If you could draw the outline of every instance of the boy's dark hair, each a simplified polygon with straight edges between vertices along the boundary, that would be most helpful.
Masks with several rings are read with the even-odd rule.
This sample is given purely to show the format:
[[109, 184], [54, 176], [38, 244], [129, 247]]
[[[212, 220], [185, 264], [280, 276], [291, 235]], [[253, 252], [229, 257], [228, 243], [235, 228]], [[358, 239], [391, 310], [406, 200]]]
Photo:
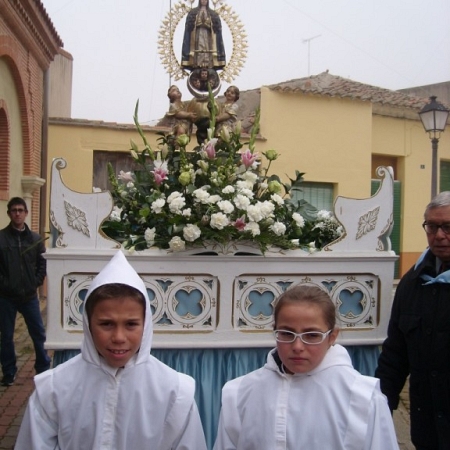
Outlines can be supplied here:
[[306, 303], [319, 306], [322, 310], [324, 319], [329, 329], [334, 329], [336, 325], [336, 310], [335, 306], [327, 292], [317, 286], [311, 285], [298, 285], [286, 290], [286, 291], [280, 295], [276, 301], [274, 309], [274, 329], [276, 329], [279, 312], [283, 305], [297, 303]]
[[137, 289], [129, 285], [118, 283], [110, 283], [99, 286], [91, 293], [86, 301], [85, 308], [89, 323], [94, 309], [100, 301], [110, 299], [115, 299], [119, 297], [128, 297], [136, 300], [141, 303], [144, 309], [144, 318], [145, 316], [145, 299], [143, 294]]
[[20, 197], [14, 197], [10, 199], [7, 205], [7, 211], [9, 212], [13, 206], [18, 205], [20, 205], [24, 207], [25, 211], [28, 211], [27, 206], [27, 205], [24, 199]]

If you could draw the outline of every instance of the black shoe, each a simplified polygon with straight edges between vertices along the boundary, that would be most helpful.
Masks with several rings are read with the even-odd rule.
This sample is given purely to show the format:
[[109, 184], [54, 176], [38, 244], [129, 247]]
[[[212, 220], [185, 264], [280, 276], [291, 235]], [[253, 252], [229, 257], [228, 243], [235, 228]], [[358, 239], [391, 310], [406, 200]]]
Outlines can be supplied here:
[[4, 386], [12, 386], [14, 383], [16, 376], [15, 374], [7, 374], [9, 375], [4, 375], [1, 381], [1, 384]]

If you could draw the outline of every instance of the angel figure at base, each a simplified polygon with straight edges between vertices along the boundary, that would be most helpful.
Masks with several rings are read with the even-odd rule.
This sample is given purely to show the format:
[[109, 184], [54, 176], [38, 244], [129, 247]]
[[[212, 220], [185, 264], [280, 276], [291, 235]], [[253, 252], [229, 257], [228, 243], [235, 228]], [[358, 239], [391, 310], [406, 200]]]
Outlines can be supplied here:
[[227, 128], [229, 132], [234, 131], [237, 120], [237, 114], [239, 106], [238, 106], [237, 102], [240, 96], [240, 92], [238, 87], [232, 85], [228, 87], [224, 94], [225, 98], [225, 101], [219, 105], [219, 109], [218, 114], [216, 118], [216, 130], [215, 132], [216, 136], [220, 136], [222, 129]]
[[[169, 87], [167, 95], [170, 101], [169, 111], [165, 114], [169, 120], [170, 126], [174, 135], [185, 134], [190, 135], [192, 131], [192, 125], [197, 119], [195, 111], [191, 110], [188, 110], [188, 104], [187, 104], [181, 100], [182, 96], [181, 92], [175, 84]], [[184, 128], [184, 133], [180, 131]]]

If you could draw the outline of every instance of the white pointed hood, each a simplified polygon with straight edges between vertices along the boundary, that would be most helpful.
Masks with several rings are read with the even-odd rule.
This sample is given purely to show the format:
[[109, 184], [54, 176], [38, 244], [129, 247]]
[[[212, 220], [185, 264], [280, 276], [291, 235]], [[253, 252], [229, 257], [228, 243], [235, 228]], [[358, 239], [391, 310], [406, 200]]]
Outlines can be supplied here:
[[[153, 332], [152, 313], [149, 299], [145, 285], [143, 281], [127, 260], [120, 249], [93, 280], [86, 295], [85, 305], [92, 291], [101, 286], [107, 284], [116, 283], [125, 284], [138, 290], [143, 294], [145, 301], [145, 317], [143, 335], [140, 349], [136, 356], [127, 363], [127, 367], [131, 364], [138, 364], [147, 360], [150, 356], [152, 337]], [[94, 345], [85, 308], [83, 314], [83, 325], [84, 337], [81, 350], [84, 359], [93, 364], [102, 365], [102, 359]]]

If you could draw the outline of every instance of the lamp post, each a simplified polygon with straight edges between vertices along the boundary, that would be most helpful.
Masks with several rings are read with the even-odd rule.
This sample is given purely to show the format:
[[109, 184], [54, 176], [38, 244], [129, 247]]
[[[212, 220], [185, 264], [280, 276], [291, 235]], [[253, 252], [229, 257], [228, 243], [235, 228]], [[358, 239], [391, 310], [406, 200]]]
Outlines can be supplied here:
[[431, 198], [435, 197], [437, 193], [437, 154], [440, 135], [445, 129], [449, 112], [440, 102], [436, 101], [436, 96], [430, 96], [430, 102], [423, 107], [419, 113], [419, 116], [426, 132], [428, 133], [432, 143], [432, 177]]

